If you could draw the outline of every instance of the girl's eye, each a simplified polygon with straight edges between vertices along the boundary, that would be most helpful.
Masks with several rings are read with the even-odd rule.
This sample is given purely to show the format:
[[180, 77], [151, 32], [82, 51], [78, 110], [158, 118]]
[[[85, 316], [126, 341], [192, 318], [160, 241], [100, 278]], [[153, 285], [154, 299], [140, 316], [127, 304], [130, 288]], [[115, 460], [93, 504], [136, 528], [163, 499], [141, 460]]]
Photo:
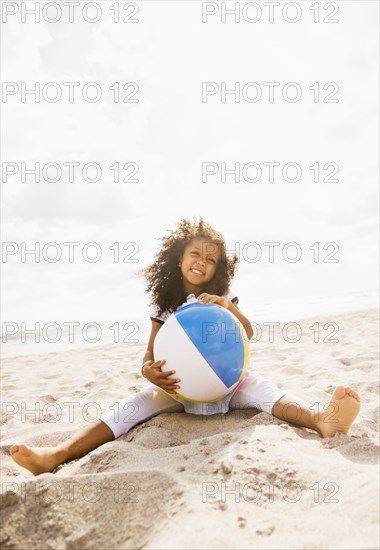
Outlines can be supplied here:
[[[208, 262], [213, 263], [211, 264], [216, 264], [216, 260], [213, 258], [208, 258]], [[194, 251], [189, 252], [191, 253], [191, 255], [199, 256], [199, 252], [194, 250]]]

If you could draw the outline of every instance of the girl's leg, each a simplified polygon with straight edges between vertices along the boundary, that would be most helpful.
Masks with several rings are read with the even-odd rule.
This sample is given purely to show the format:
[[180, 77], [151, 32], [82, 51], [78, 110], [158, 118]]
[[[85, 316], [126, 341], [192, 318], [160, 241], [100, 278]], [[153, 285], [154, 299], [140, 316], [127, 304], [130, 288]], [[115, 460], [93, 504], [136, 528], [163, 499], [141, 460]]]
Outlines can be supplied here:
[[10, 449], [11, 456], [16, 463], [30, 471], [35, 475], [53, 471], [58, 465], [81, 457], [105, 443], [113, 440], [126, 433], [134, 426], [149, 419], [158, 414], [165, 412], [183, 412], [183, 405], [159, 388], [151, 384], [145, 390], [127, 399], [116, 409], [105, 414], [95, 423], [83, 429], [63, 443], [55, 447], [41, 448], [31, 448], [26, 445], [13, 445]]
[[115, 410], [110, 411], [101, 416], [100, 420], [106, 424], [111, 430], [115, 439], [126, 433], [137, 424], [145, 421], [161, 413], [168, 412], [183, 412], [184, 408], [183, 405], [157, 386], [149, 383], [145, 389], [137, 394], [124, 400], [119, 407]]
[[102, 421], [98, 420], [97, 422], [86, 427], [63, 443], [55, 447], [45, 447], [32, 448], [24, 444], [10, 446], [10, 453], [13, 459], [16, 463], [32, 472], [35, 475], [53, 471], [57, 466], [61, 464], [83, 456], [103, 444], [114, 439], [114, 435], [109, 427], [105, 425]]
[[320, 407], [320, 403], [308, 404], [299, 398], [288, 394], [275, 403], [272, 409], [272, 415], [278, 418], [297, 425], [315, 430], [323, 437], [332, 437], [337, 433], [348, 434], [352, 424], [359, 412], [360, 408], [360, 398], [357, 392], [347, 386], [337, 386], [328, 405]]
[[360, 408], [360, 399], [357, 393], [349, 387], [338, 386], [335, 390], [328, 406], [319, 411], [317, 403], [311, 406], [304, 401], [283, 391], [257, 373], [250, 373], [248, 377], [243, 381], [229, 403], [231, 409], [242, 408], [257, 408], [287, 422], [315, 430], [323, 437], [332, 437], [335, 433], [340, 432], [347, 434]]

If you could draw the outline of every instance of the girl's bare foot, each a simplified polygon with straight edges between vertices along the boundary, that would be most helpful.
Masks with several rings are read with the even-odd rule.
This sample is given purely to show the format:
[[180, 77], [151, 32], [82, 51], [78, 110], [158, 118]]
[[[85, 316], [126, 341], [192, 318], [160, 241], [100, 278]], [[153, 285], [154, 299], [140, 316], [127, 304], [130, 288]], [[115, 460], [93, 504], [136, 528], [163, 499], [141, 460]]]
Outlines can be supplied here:
[[22, 444], [20, 445], [13, 445], [10, 449], [10, 453], [14, 461], [19, 465], [27, 469], [35, 475], [53, 471], [56, 467], [65, 461], [66, 455], [65, 451], [57, 449], [53, 447], [49, 448], [35, 448], [33, 449], [27, 445]]
[[320, 420], [317, 422], [318, 430], [323, 437], [332, 437], [338, 432], [347, 434], [360, 409], [360, 398], [357, 392], [347, 386], [337, 386], [330, 401], [329, 405], [322, 414]]

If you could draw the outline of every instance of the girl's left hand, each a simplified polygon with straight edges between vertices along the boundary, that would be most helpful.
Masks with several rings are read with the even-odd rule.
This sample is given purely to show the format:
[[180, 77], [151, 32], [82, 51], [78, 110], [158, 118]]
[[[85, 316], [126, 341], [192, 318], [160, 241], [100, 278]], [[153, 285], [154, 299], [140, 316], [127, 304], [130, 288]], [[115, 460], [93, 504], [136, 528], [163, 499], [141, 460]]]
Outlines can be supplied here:
[[205, 304], [210, 304], [214, 303], [219, 305], [227, 309], [228, 309], [229, 302], [224, 296], [212, 295], [206, 293], [202, 293], [196, 298], [201, 301]]

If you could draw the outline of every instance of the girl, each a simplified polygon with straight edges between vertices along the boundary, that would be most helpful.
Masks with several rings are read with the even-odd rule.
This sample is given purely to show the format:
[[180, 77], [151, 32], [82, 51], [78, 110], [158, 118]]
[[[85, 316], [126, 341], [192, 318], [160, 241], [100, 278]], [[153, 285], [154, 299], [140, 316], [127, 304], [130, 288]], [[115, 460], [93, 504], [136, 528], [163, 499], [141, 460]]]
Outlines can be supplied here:
[[125, 400], [116, 411], [107, 412], [95, 423], [83, 429], [63, 443], [55, 447], [43, 448], [31, 448], [26, 445], [12, 445], [10, 452], [15, 462], [36, 475], [46, 472], [52, 472], [58, 465], [81, 457], [103, 444], [113, 440], [128, 432], [134, 426], [164, 412], [186, 412], [194, 414], [206, 414], [225, 413], [230, 409], [245, 408], [257, 408], [287, 422], [315, 430], [323, 437], [333, 437], [338, 431], [347, 434], [360, 408], [359, 395], [349, 387], [338, 386], [333, 393], [330, 405], [323, 412], [315, 414], [304, 401], [283, 391], [257, 373], [251, 373], [243, 379], [233, 393], [215, 403], [191, 403], [182, 400], [175, 392], [180, 389], [181, 380], [175, 377], [175, 371], [162, 372], [161, 368], [166, 358], [153, 358], [153, 346], [155, 338], [162, 325], [173, 311], [196, 299], [206, 304], [216, 303], [227, 309], [241, 321], [249, 340], [254, 335], [249, 321], [238, 307], [239, 299], [229, 288], [238, 260], [237, 255], [228, 258], [224, 238], [200, 217], [198, 223], [182, 218], [173, 232], [167, 237], [161, 238], [162, 246], [152, 264], [142, 271], [147, 282], [146, 292], [151, 293], [151, 333], [143, 361], [141, 373], [149, 382], [143, 391]]

